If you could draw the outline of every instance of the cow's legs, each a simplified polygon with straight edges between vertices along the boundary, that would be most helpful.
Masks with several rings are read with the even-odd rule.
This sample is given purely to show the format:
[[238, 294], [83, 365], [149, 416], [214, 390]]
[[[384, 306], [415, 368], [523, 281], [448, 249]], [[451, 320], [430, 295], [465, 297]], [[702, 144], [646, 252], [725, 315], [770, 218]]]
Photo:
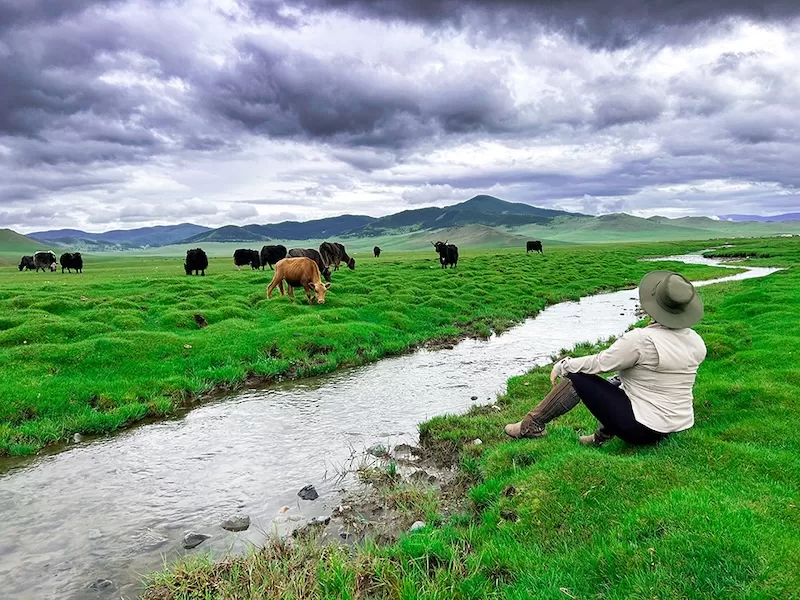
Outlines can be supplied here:
[[295, 298], [294, 293], [294, 287], [290, 285], [287, 282], [287, 295], [292, 298], [292, 300], [293, 302]]
[[313, 295], [310, 286], [307, 284], [303, 286], [308, 300], [308, 304], [312, 306], [312, 299]]
[[[278, 286], [279, 282], [278, 283], [274, 277], [267, 289], [266, 296], [267, 294], [267, 299], [271, 299], [271, 295], [275, 288], [276, 287]], [[281, 295], [283, 295], [283, 289], [282, 282], [281, 280], [280, 285]]]

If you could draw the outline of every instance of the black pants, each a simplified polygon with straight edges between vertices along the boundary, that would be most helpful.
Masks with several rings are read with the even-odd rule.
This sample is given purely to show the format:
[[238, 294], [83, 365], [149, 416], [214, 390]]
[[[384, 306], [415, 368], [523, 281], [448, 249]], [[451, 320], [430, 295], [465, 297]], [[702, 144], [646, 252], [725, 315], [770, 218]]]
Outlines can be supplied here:
[[668, 434], [657, 432], [641, 424], [635, 419], [630, 400], [623, 390], [602, 378], [596, 375], [578, 373], [565, 376], [571, 381], [576, 392], [590, 412], [597, 418], [605, 432], [616, 436], [628, 443], [636, 445], [647, 445], [655, 443], [665, 438]]

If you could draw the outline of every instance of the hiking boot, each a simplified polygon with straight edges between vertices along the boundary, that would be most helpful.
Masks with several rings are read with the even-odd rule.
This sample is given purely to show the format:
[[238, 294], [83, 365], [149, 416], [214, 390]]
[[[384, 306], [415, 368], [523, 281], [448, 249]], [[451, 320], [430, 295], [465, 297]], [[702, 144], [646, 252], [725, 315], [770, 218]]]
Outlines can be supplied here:
[[579, 437], [580, 445], [589, 446], [600, 447], [608, 441], [613, 439], [614, 435], [609, 433], [601, 425], [593, 434]]
[[577, 394], [569, 379], [564, 378], [556, 384], [538, 405], [526, 415], [522, 421], [506, 425], [504, 430], [506, 434], [513, 438], [538, 438], [546, 435], [545, 425], [552, 420], [568, 412], [580, 402], [580, 398]]
[[534, 438], [543, 437], [546, 435], [546, 431], [543, 426], [540, 430], [530, 429], [526, 430], [525, 434], [522, 433], [522, 427], [523, 421], [518, 421], [520, 422], [505, 425], [504, 431], [508, 436], [516, 439], [527, 438]]

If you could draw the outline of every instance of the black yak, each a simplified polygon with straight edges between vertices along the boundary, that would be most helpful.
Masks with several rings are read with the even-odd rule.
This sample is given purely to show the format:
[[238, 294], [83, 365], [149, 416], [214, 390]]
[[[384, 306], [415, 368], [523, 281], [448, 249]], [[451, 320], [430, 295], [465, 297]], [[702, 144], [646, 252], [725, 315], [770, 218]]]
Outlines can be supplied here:
[[272, 269], [277, 262], [287, 257], [287, 250], [285, 246], [281, 245], [266, 245], [262, 247], [260, 254], [261, 264], [261, 268], [268, 266]]
[[237, 249], [234, 253], [233, 257], [235, 266], [240, 270], [241, 266], [249, 264], [253, 270], [260, 268], [260, 255], [258, 251], [250, 249]]
[[449, 266], [454, 269], [457, 265], [458, 259], [458, 250], [457, 246], [445, 242], [437, 241], [436, 243], [430, 242], [433, 244], [436, 251], [439, 254], [442, 270]]
[[59, 260], [61, 265], [62, 273], [63, 275], [65, 267], [70, 274], [74, 268], [77, 273], [82, 273], [83, 264], [82, 257], [80, 252], [75, 252], [73, 253], [66, 253], [62, 254]]
[[208, 267], [208, 258], [205, 252], [200, 247], [195, 249], [191, 249], [187, 251], [184, 268], [187, 275], [196, 274], [200, 272], [201, 276], [205, 275], [205, 271]]

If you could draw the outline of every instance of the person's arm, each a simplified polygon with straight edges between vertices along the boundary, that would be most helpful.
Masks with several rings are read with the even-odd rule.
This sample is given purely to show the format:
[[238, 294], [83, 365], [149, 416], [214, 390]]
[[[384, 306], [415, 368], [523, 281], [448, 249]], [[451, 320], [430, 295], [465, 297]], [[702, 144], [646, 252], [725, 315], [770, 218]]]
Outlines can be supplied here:
[[562, 377], [570, 373], [583, 373], [592, 374], [613, 372], [629, 368], [635, 365], [641, 356], [641, 330], [635, 329], [625, 334], [617, 340], [607, 349], [597, 354], [578, 358], [567, 357], [555, 363], [550, 379], [554, 381], [558, 377]]

